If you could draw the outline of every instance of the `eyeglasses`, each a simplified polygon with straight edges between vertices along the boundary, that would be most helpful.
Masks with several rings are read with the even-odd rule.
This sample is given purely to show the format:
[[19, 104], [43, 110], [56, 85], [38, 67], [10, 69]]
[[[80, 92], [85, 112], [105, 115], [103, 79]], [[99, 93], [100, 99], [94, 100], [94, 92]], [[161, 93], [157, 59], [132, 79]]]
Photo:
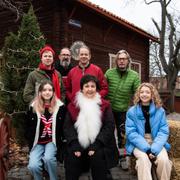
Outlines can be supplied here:
[[63, 56], [68, 56], [68, 57], [72, 55], [68, 54], [60, 54]]
[[128, 58], [117, 58], [117, 60], [124, 61], [128, 60]]

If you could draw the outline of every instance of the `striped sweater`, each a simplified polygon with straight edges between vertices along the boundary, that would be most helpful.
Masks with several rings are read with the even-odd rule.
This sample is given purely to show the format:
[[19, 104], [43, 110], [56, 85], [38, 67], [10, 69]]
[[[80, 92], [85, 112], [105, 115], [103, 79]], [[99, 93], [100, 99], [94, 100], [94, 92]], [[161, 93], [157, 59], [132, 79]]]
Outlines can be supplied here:
[[130, 101], [136, 90], [140, 84], [140, 81], [138, 73], [134, 71], [129, 69], [122, 75], [120, 73], [117, 68], [113, 68], [106, 71], [105, 76], [107, 79], [109, 90], [107, 98], [108, 99], [110, 100], [112, 106], [112, 110], [116, 112], [123, 112], [127, 111]]

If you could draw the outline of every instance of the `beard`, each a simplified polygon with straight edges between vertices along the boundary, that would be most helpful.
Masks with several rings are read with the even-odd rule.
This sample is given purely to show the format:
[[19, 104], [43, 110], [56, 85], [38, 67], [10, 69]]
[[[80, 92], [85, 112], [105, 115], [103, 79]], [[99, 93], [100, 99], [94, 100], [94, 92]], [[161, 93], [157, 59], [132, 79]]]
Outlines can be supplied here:
[[61, 59], [60, 63], [63, 67], [67, 68], [69, 66], [70, 62], [70, 60], [66, 59], [62, 60]]
[[125, 72], [127, 70], [128, 66], [124, 67], [121, 67], [117, 66], [118, 70], [122, 72]]
[[128, 68], [129, 66], [129, 62], [126, 66], [122, 67], [119, 67], [117, 63], [116, 62], [117, 69], [121, 72], [125, 72]]

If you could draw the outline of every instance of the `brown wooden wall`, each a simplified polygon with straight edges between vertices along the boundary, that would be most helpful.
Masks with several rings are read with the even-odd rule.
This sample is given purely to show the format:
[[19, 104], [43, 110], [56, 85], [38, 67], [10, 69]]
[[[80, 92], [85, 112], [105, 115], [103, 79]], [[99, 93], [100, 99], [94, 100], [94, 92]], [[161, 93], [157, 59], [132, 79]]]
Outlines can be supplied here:
[[174, 105], [175, 107], [174, 111], [178, 113], [180, 113], [180, 97], [176, 96], [175, 97], [175, 105]]
[[[102, 68], [104, 72], [109, 68], [109, 53], [115, 54], [118, 50], [122, 49], [126, 49], [130, 53], [131, 57], [141, 63], [142, 72], [141, 73], [142, 77], [142, 81], [148, 81], [149, 71], [149, 40], [137, 33], [132, 31], [119, 24], [114, 22], [108, 18], [95, 12], [94, 10], [90, 9], [75, 1], [60, 0], [34, 0], [32, 1], [40, 26], [41, 30], [44, 34], [47, 40], [47, 43], [51, 44], [57, 52], [62, 46], [70, 46], [74, 41], [79, 40], [83, 41], [91, 48], [92, 54], [92, 62], [98, 65]], [[0, 11], [0, 19], [1, 21], [0, 28], [3, 29], [0, 36], [0, 47], [2, 47], [4, 41], [4, 37], [8, 31], [17, 29], [17, 24], [19, 23], [14, 23], [11, 17], [8, 16], [9, 12]], [[70, 25], [68, 22], [69, 19], [79, 20], [81, 24], [81, 28]], [[9, 20], [4, 21], [3, 17], [5, 17]]]
[[[71, 18], [80, 21], [82, 26], [81, 28], [75, 27], [71, 25], [68, 25], [68, 33], [69, 45], [73, 43], [74, 41], [79, 40], [83, 40], [91, 48], [92, 52], [92, 62], [96, 63], [97, 65], [101, 66], [104, 71], [109, 68], [109, 53], [115, 53], [121, 49], [126, 49], [130, 53], [131, 57], [141, 63], [142, 72], [141, 73], [143, 81], [148, 81], [149, 71], [149, 40], [143, 37], [136, 33], [131, 30], [119, 25], [119, 24], [115, 23], [111, 20], [99, 15], [94, 11], [80, 5], [78, 5], [75, 10]], [[68, 10], [69, 14], [72, 10], [69, 5]]]

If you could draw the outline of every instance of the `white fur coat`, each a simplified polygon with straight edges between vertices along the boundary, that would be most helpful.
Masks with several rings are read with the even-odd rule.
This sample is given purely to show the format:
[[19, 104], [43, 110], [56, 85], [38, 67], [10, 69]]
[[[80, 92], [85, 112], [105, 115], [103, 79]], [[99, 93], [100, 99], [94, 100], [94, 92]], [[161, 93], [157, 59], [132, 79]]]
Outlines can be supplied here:
[[101, 114], [102, 114], [100, 105], [101, 103], [101, 99], [99, 94], [97, 93], [95, 97], [93, 99], [89, 99], [84, 96], [81, 92], [78, 92], [76, 98], [76, 104], [78, 108], [79, 106], [80, 111], [75, 124], [74, 125], [77, 130], [78, 135], [78, 139], [80, 144], [83, 148], [87, 148], [90, 144], [94, 143], [96, 138], [99, 133], [102, 126]]

